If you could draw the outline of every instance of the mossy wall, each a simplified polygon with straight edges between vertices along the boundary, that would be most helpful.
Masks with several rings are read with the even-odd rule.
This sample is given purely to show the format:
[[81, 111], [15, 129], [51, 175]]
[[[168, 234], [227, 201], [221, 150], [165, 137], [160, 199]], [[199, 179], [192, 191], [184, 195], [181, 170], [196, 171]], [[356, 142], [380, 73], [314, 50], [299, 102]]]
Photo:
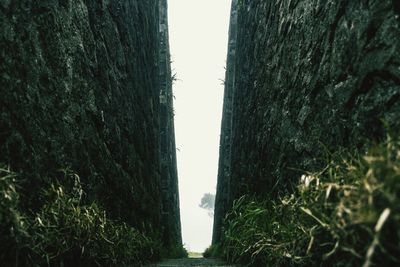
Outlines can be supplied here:
[[385, 136], [385, 126], [394, 129], [399, 128], [400, 105], [400, 1], [390, 0], [351, 1], [293, 0], [261, 1], [240, 0], [233, 2], [230, 43], [235, 43], [229, 49], [221, 139], [220, 158], [214, 229], [214, 244], [220, 240], [221, 222], [233, 200], [247, 193], [261, 195], [270, 193], [274, 195], [291, 190], [301, 174], [319, 167], [327, 151], [335, 151], [341, 148], [363, 148], [366, 139], [376, 140]]
[[[163, 87], [171, 83], [169, 63], [169, 51], [161, 48], [168, 40], [168, 35], [161, 35], [166, 6], [165, 1], [69, 0], [0, 0], [0, 161], [13, 170], [31, 178], [24, 182], [24, 189], [29, 197], [26, 201], [28, 208], [35, 208], [35, 203], [40, 201], [40, 189], [50, 182], [48, 177], [60, 177], [58, 170], [69, 168], [81, 177], [87, 201], [98, 201], [113, 218], [120, 219], [140, 229], [148, 231], [154, 229], [163, 235], [165, 244], [169, 246], [181, 244], [177, 186], [165, 191], [161, 189], [162, 183], [177, 184], [176, 162], [162, 160], [167, 157], [175, 158], [175, 149], [172, 114], [172, 101], [163, 101]], [[164, 221], [164, 213], [170, 214], [175, 220]], [[163, 210], [163, 200], [172, 201]]]

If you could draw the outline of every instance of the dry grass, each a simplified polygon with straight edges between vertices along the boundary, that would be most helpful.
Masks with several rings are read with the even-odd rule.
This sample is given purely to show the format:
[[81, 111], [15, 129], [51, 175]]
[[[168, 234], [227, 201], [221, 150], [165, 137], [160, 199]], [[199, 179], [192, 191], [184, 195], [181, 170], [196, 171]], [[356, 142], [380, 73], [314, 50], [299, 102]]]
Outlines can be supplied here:
[[232, 211], [226, 216], [225, 239], [223, 245], [225, 257], [232, 262], [240, 262], [260, 266], [400, 266], [400, 143], [398, 139], [387, 138], [387, 141], [370, 149], [366, 154], [348, 155], [339, 154], [333, 155], [325, 168], [319, 172], [303, 175], [294, 194], [284, 196], [277, 200], [266, 199], [262, 200], [246, 196], [235, 201]]
[[79, 178], [76, 174], [66, 173], [66, 179], [71, 179], [74, 186], [69, 190], [57, 183], [51, 185], [51, 187], [41, 192], [41, 197], [44, 201], [44, 205], [36, 212], [22, 211], [19, 205], [18, 175], [0, 167], [0, 259], [4, 266], [123, 266], [127, 264], [137, 266], [150, 260], [159, 259], [162, 250], [160, 242], [156, 239], [150, 238], [132, 227], [122, 222], [110, 220], [104, 210], [94, 203], [84, 205], [81, 201], [82, 191]]

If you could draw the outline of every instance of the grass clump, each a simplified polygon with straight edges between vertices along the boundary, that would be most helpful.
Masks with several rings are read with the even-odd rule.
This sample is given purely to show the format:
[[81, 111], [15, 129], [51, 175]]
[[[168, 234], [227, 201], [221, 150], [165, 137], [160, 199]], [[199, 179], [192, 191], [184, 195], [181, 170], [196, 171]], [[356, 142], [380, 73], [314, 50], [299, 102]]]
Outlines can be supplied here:
[[129, 264], [136, 266], [148, 261], [159, 259], [161, 248], [160, 242], [148, 237], [134, 228], [122, 222], [113, 221], [107, 217], [106, 212], [95, 203], [84, 205], [81, 200], [82, 192], [78, 175], [69, 174], [69, 178], [74, 179], [74, 186], [69, 190], [58, 183], [52, 184], [49, 189], [42, 191], [43, 205], [37, 212], [22, 212], [19, 206], [19, 197], [16, 175], [2, 168], [0, 172], [0, 243], [1, 249], [0, 258], [6, 266], [119, 266]]
[[389, 138], [386, 142], [372, 148], [365, 155], [345, 156], [336, 155], [322, 171], [303, 175], [295, 193], [276, 199], [258, 199], [245, 196], [235, 201], [231, 212], [227, 215], [222, 246], [225, 257], [232, 262], [240, 262], [259, 266], [400, 266], [400, 142]]
[[214, 244], [209, 247], [203, 252], [203, 257], [206, 258], [216, 258], [220, 257], [222, 253], [220, 245], [216, 244]]
[[183, 245], [179, 245], [171, 248], [164, 254], [166, 254], [165, 258], [175, 259], [186, 258], [187, 258], [189, 254], [185, 247], [181, 246]]
[[27, 232], [27, 224], [26, 220], [22, 215], [18, 208], [19, 200], [19, 195], [17, 192], [18, 189], [16, 185], [16, 175], [7, 170], [6, 168], [0, 167], [0, 262], [5, 263], [10, 259], [14, 260], [19, 258], [17, 253], [20, 249], [21, 243], [23, 243], [28, 235]]

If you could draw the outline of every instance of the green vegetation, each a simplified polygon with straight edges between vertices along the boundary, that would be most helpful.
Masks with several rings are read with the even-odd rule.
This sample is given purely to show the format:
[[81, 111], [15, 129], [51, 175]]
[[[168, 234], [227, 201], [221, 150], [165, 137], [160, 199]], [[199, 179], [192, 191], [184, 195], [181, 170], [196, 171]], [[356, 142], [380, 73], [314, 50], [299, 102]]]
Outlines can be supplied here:
[[370, 149], [367, 153], [343, 156], [344, 153], [330, 155], [329, 164], [320, 172], [303, 175], [299, 185], [293, 194], [283, 196], [277, 199], [267, 198], [261, 199], [245, 196], [235, 201], [232, 210], [226, 217], [224, 232], [223, 250], [221, 254], [231, 262], [239, 262], [259, 266], [400, 266], [400, 140], [388, 139], [387, 141]]
[[188, 257], [191, 258], [201, 258], [203, 257], [202, 253], [198, 252], [188, 252]]
[[221, 247], [219, 245], [215, 244], [216, 245], [212, 245], [206, 249], [203, 253], [203, 257], [206, 258], [216, 258], [221, 256]]
[[110, 220], [103, 209], [95, 203], [84, 205], [81, 200], [82, 192], [79, 176], [70, 173], [66, 174], [74, 184], [70, 190], [58, 183], [52, 184], [49, 189], [40, 192], [44, 205], [37, 211], [22, 211], [18, 183], [21, 179], [15, 174], [4, 168], [0, 168], [0, 261], [7, 266], [119, 266], [127, 264], [136, 266], [151, 260], [156, 260], [160, 257], [161, 249], [161, 243], [155, 238], [151, 238], [124, 223]]
[[177, 259], [182, 258], [187, 258], [189, 253], [188, 252], [184, 247], [180, 245], [181, 246], [176, 246], [172, 248], [168, 251], [164, 251], [163, 256], [163, 258]]

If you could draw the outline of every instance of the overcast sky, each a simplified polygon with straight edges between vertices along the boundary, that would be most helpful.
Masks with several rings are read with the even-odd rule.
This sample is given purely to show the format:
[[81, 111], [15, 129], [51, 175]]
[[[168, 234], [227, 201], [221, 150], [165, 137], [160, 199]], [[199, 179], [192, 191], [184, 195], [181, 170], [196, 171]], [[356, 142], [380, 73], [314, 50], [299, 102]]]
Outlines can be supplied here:
[[207, 211], [199, 207], [203, 193], [215, 193], [216, 187], [219, 145], [219, 139], [223, 99], [223, 88], [222, 81], [225, 75], [225, 67], [227, 51], [230, 8], [230, 0], [169, 0], [169, 20], [170, 46], [172, 58], [172, 67], [177, 74], [178, 81], [174, 84], [175, 105], [175, 124], [177, 151], [183, 242], [190, 251], [202, 252], [211, 244], [213, 218], [209, 217]]

